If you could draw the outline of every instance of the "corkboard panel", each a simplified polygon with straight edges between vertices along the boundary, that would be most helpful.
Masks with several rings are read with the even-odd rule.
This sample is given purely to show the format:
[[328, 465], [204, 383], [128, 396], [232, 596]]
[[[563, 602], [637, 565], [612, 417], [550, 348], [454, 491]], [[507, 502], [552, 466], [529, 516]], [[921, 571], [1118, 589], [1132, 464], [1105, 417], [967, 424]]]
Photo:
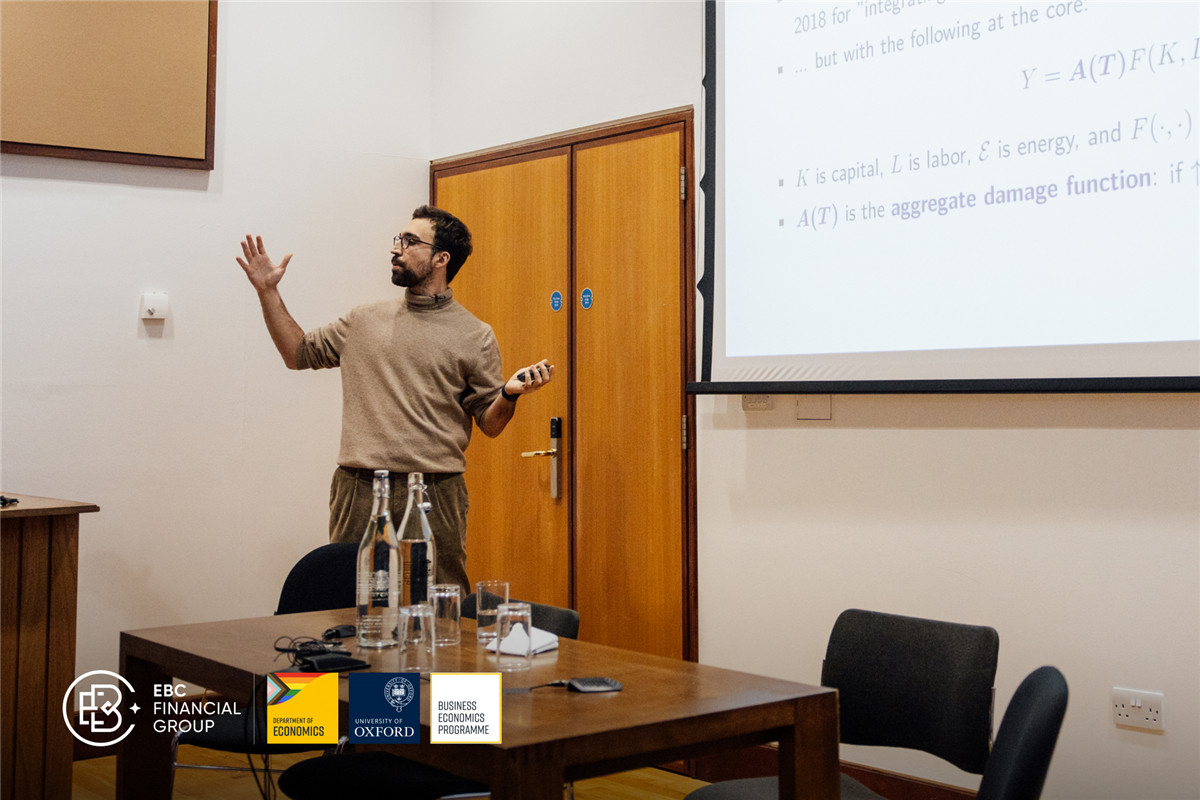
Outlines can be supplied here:
[[5, 0], [0, 5], [0, 138], [5, 152], [212, 170], [213, 115], [215, 103], [216, 0]]

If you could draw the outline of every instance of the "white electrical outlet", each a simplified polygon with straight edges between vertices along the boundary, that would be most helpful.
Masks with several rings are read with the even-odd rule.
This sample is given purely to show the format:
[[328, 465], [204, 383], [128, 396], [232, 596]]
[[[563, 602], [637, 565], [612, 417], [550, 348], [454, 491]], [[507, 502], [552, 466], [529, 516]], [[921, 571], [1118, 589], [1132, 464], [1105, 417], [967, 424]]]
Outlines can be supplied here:
[[1163, 711], [1164, 695], [1160, 692], [1113, 687], [1111, 696], [1113, 720], [1116, 725], [1154, 731], [1165, 731]]

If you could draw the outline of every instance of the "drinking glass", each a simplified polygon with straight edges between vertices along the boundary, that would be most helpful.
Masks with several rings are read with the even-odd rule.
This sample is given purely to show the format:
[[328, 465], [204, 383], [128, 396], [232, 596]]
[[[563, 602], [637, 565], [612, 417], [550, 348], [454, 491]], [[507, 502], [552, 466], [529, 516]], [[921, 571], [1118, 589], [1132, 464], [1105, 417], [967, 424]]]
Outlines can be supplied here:
[[461, 596], [460, 586], [453, 584], [438, 584], [433, 587], [431, 594], [431, 599], [434, 621], [434, 642], [436, 646], [445, 646], [459, 643], [461, 639], [460, 615], [461, 609]]
[[500, 604], [497, 611], [496, 666], [499, 671], [515, 671], [527, 669], [532, 665], [531, 618], [531, 606], [527, 603], [516, 602]]
[[477, 641], [486, 643], [496, 639], [496, 622], [497, 610], [500, 605], [509, 601], [509, 582], [500, 580], [479, 581], [476, 585], [477, 613]]
[[404, 654], [404, 661], [408, 667], [415, 667], [420, 670], [429, 669], [432, 665], [432, 654], [434, 642], [434, 620], [432, 607], [427, 604], [419, 604], [400, 607], [399, 636], [399, 643]]

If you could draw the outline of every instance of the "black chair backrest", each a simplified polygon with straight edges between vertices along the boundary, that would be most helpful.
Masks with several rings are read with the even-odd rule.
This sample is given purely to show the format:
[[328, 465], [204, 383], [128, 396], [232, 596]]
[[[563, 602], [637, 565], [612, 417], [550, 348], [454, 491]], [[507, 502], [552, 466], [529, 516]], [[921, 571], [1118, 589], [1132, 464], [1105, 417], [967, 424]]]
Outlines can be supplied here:
[[977, 800], [1037, 800], [1041, 794], [1065, 713], [1068, 699], [1067, 683], [1059, 670], [1051, 666], [1044, 666], [1034, 671], [1022, 681], [1009, 704], [997, 733], [995, 744], [977, 794]]
[[[533, 626], [565, 638], [577, 639], [580, 625], [580, 618], [578, 612], [572, 609], [530, 602], [531, 610], [531, 621]], [[471, 592], [462, 602], [460, 612], [463, 617], [474, 619], [477, 614], [477, 595]], [[513, 599], [512, 602], [522, 602]]]
[[358, 543], [330, 543], [314, 549], [299, 560], [289, 573], [282, 588], [276, 614], [283, 614], [353, 607], [356, 603], [356, 560]]
[[822, 672], [822, 685], [838, 689], [841, 741], [848, 744], [902, 747], [926, 751], [974, 774], [983, 774], [991, 743], [993, 692], [1000, 639], [993, 628], [851, 609], [840, 614], [831, 633]]

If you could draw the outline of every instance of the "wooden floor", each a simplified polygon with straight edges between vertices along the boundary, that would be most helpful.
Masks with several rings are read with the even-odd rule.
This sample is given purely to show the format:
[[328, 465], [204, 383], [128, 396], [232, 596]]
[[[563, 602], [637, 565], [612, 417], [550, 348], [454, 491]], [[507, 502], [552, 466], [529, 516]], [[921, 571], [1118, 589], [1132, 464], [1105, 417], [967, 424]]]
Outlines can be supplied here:
[[[575, 783], [575, 800], [681, 800], [691, 790], [707, 784], [677, 774], [657, 769], [643, 769]], [[251, 773], [207, 770], [181, 769], [176, 772], [173, 800], [261, 800], [261, 796]], [[115, 800], [115, 756], [74, 762], [72, 800]], [[179, 750], [180, 763], [222, 764], [245, 767], [246, 758], [183, 746]], [[310, 756], [310, 754], [274, 757], [273, 766], [281, 768]]]

